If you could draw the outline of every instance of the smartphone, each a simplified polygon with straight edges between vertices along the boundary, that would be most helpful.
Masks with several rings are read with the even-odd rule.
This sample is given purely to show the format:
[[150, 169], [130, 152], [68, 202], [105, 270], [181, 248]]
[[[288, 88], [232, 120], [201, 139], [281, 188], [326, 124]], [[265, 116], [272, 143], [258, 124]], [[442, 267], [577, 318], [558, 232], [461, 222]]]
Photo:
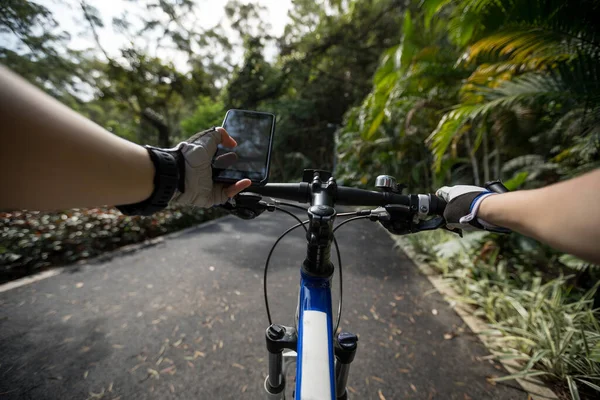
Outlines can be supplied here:
[[253, 185], [265, 185], [268, 179], [272, 146], [275, 129], [275, 115], [270, 113], [253, 111], [232, 109], [227, 111], [222, 127], [239, 143], [235, 148], [229, 148], [219, 145], [216, 153], [212, 161], [213, 182], [230, 183], [247, 178], [251, 180]]

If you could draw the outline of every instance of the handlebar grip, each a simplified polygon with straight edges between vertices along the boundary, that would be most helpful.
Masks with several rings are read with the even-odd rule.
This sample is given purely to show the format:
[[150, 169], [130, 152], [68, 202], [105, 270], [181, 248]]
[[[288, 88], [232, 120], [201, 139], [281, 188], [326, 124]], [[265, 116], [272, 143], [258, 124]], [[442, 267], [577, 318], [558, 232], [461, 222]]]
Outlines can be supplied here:
[[389, 204], [410, 205], [410, 200], [409, 196], [390, 192], [378, 192], [343, 186], [338, 186], [337, 191], [336, 204], [343, 205], [381, 206], [384, 206]]
[[447, 204], [446, 202], [443, 198], [439, 197], [434, 194], [430, 194], [429, 214], [443, 216]]

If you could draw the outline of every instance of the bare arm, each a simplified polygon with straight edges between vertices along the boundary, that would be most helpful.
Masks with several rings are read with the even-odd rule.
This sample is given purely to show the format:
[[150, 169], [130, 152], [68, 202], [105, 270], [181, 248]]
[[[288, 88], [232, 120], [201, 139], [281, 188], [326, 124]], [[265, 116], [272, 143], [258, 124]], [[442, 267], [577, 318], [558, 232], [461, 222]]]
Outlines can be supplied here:
[[600, 170], [596, 170], [585, 175], [540, 189], [519, 191], [491, 196], [484, 199], [478, 213], [478, 217], [490, 223], [508, 228], [546, 243], [555, 248], [575, 255], [596, 264], [600, 264]]
[[154, 167], [146, 150], [142, 147], [114, 135], [75, 112], [31, 85], [0, 65], [0, 136], [2, 143], [0, 147], [0, 180], [2, 187], [0, 194], [0, 210], [28, 209], [33, 210], [49, 210], [91, 206], [136, 203], [149, 197], [153, 189]]

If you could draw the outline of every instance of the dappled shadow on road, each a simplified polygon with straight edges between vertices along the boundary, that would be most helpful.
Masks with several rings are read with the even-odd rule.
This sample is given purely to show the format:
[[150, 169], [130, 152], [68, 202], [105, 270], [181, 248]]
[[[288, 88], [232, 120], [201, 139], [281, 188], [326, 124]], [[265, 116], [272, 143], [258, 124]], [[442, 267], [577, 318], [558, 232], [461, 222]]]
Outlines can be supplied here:
[[[224, 218], [215, 223], [203, 225], [192, 231], [188, 232], [174, 240], [180, 240], [190, 243], [194, 242], [197, 246], [201, 246], [202, 251], [229, 261], [236, 267], [261, 271], [268, 254], [268, 250], [275, 242], [278, 236], [284, 232], [291, 226], [295, 224], [295, 220], [288, 216], [279, 214], [264, 213], [256, 219], [247, 221], [234, 218]], [[274, 253], [271, 264], [283, 267], [288, 266], [298, 268], [304, 257], [306, 249], [306, 241], [304, 231], [301, 227], [292, 232], [281, 241]], [[227, 241], [223, 242], [223, 235], [226, 235]], [[214, 239], [218, 235], [219, 240]]]
[[[141, 399], [260, 398], [267, 366], [264, 334], [267, 325], [262, 296], [262, 270], [270, 245], [294, 221], [285, 215], [267, 214], [251, 222], [228, 217], [173, 236], [156, 246], [84, 268], [74, 274], [64, 274], [0, 294], [0, 393], [18, 388], [14, 398], [50, 399], [87, 398], [93, 393], [104, 393], [104, 398]], [[438, 293], [431, 293], [431, 285], [407, 258], [393, 250], [393, 242], [384, 230], [366, 221], [345, 225], [338, 234], [344, 265], [344, 306], [341, 328], [360, 335], [359, 349], [351, 371], [350, 384], [355, 398], [476, 399], [518, 399], [527, 397], [500, 385], [492, 385], [486, 378], [504, 373], [502, 368], [483, 359], [487, 352]], [[303, 230], [298, 230], [276, 250], [269, 279], [269, 293], [274, 322], [293, 326], [298, 292], [299, 268], [306, 251]], [[337, 300], [339, 287], [336, 274], [333, 281], [334, 304]]]
[[[8, 318], [0, 327], [2, 334], [2, 342], [11, 346], [2, 346], [2, 362], [0, 372], [0, 393], [8, 393], [1, 398], [29, 399], [77, 397], [86, 398], [90, 395], [86, 390], [78, 393], [72, 389], [94, 365], [104, 362], [111, 357], [114, 351], [107, 336], [107, 318], [90, 319], [85, 321], [69, 321], [73, 315], [56, 316], [57, 323], [43, 326], [34, 326], [26, 331], [18, 329], [20, 323], [13, 318]], [[44, 388], [41, 393], [37, 388]], [[5, 336], [10, 331], [14, 332]]]
[[[245, 256], [256, 253], [260, 248], [262, 260], [266, 260], [269, 251], [264, 247], [274, 244], [278, 236], [295, 224], [295, 220], [286, 215], [265, 213], [256, 219], [248, 221], [232, 218], [224, 218], [209, 224], [202, 225], [178, 238], [195, 241], [202, 246], [203, 251], [229, 259], [239, 268], [263, 269], [265, 263], [248, 262]], [[393, 242], [382, 229], [373, 229], [373, 221], [357, 221], [345, 225], [336, 235], [340, 248], [344, 269], [363, 275], [394, 280], [400, 280], [410, 276], [406, 274], [406, 268], [414, 268], [403, 255], [399, 256], [393, 247]], [[299, 268], [306, 254], [306, 238], [302, 228], [298, 228], [282, 240], [277, 247], [272, 258], [272, 264], [284, 267]], [[230, 241], [228, 245], [221, 243], [213, 246], [211, 237], [220, 233], [225, 233]], [[332, 260], [337, 267], [336, 254], [332, 245]], [[297, 214], [301, 219], [304, 214]], [[362, 260], [358, 264], [355, 260]], [[364, 255], [368, 256], [365, 260]]]

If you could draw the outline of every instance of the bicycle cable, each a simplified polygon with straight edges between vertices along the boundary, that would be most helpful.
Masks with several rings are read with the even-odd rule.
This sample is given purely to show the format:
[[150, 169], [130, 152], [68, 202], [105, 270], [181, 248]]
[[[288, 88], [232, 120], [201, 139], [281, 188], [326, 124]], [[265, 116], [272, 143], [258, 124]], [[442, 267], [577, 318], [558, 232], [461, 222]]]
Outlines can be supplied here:
[[263, 288], [265, 305], [268, 319], [270, 325], [272, 325], [272, 321], [270, 311], [268, 299], [267, 279], [268, 273], [268, 268], [271, 256], [278, 243], [289, 233], [299, 227], [305, 225], [303, 224], [309, 221], [302, 222], [302, 221], [288, 229], [282, 234], [279, 237], [275, 242], [270, 250], [265, 264], [263, 282]]
[[338, 313], [335, 330], [332, 332], [336, 333], [338, 329], [340, 324], [341, 318], [343, 299], [343, 283], [342, 268], [341, 255], [337, 241], [334, 235], [333, 239], [337, 255], [339, 268], [340, 292], [340, 299], [338, 305]]
[[371, 217], [367, 215], [363, 215], [365, 216], [358, 216], [350, 218], [346, 220], [345, 220], [336, 226], [333, 230], [334, 233], [342, 226], [349, 222], [361, 219], [368, 219]]
[[[305, 211], [307, 211], [307, 208], [291, 203], [278, 201], [279, 200], [272, 199], [276, 206], [279, 205], [286, 206], [298, 209]], [[336, 217], [341, 217], [358, 215], [356, 214], [360, 211], [356, 211], [354, 212], [348, 212], [344, 213], [336, 214]]]
[[291, 212], [283, 208], [276, 206], [275, 207], [276, 210], [281, 211], [291, 216], [298, 221], [298, 223], [302, 225], [305, 230], [306, 231], [308, 230], [304, 224], [309, 221], [303, 222], [300, 220], [301, 219]]
[[272, 199], [276, 205], [281, 205], [290, 207], [302, 210], [306, 212], [308, 210], [304, 207], [300, 206], [296, 204], [291, 203], [283, 202], [276, 200]]
[[[267, 277], [268, 279], [268, 268], [270, 263], [270, 259], [278, 243], [289, 233], [301, 226], [306, 230], [305, 224], [310, 221], [302, 221], [290, 212], [279, 207], [276, 207], [277, 210], [285, 212], [289, 215], [293, 216], [299, 223], [291, 227], [282, 234], [281, 234], [272, 247], [269, 253], [265, 264], [263, 280], [263, 289], [265, 305], [266, 310], [269, 323], [270, 326], [272, 323], [268, 298]], [[338, 304], [338, 312], [336, 326], [334, 332], [336, 332], [340, 325], [343, 299], [343, 265], [341, 261], [341, 253], [336, 239], [334, 235], [333, 239], [338, 261], [340, 285], [340, 300]], [[350, 212], [346, 213], [338, 214], [338, 216], [345, 216], [356, 215], [356, 212]], [[278, 203], [282, 205], [288, 205], [298, 207], [298, 206], [287, 203]]]

